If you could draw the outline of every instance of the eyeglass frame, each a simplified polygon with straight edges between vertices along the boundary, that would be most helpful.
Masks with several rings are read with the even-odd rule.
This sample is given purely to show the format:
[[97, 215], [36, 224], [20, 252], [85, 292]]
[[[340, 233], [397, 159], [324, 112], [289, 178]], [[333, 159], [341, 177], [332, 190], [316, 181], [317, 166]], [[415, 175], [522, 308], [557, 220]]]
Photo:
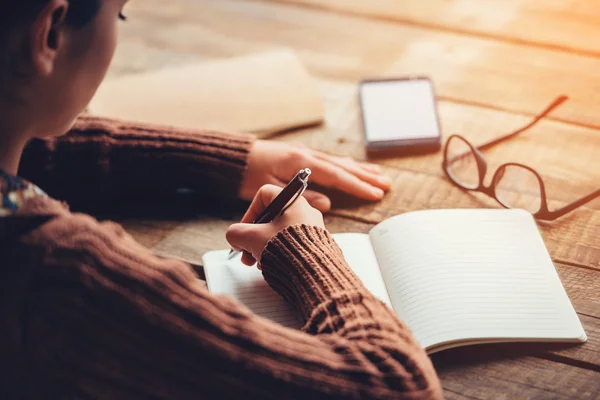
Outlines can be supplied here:
[[[545, 185], [542, 178], [539, 173], [530, 167], [523, 164], [511, 162], [500, 165], [495, 171], [490, 185], [486, 186], [484, 182], [488, 171], [487, 163], [481, 151], [492, 147], [502, 142], [512, 138], [529, 129], [542, 119], [569, 98], [563, 95], [558, 97], [529, 123], [522, 127], [508, 134], [501, 136], [479, 146], [472, 145], [467, 139], [460, 135], [455, 134], [449, 137], [444, 148], [444, 158], [442, 164], [442, 168], [449, 179], [456, 185], [465, 190], [483, 193], [494, 199], [502, 206], [508, 209], [515, 208], [506, 204], [497, 196], [496, 191], [497, 184], [501, 180], [506, 168], [512, 166], [524, 168], [533, 173], [538, 181], [540, 190], [540, 206], [539, 210], [532, 214], [534, 218], [549, 221], [553, 221], [578, 208], [600, 196], [600, 189], [597, 190], [584, 197], [554, 211], [549, 210]], [[479, 181], [476, 187], [467, 186], [454, 176], [450, 170], [450, 163], [456, 160], [457, 157], [450, 159], [448, 155], [449, 149], [449, 144], [454, 138], [460, 139], [468, 145], [472, 153], [475, 157], [478, 170]], [[459, 157], [467, 156], [470, 153], [465, 153], [458, 156]]]

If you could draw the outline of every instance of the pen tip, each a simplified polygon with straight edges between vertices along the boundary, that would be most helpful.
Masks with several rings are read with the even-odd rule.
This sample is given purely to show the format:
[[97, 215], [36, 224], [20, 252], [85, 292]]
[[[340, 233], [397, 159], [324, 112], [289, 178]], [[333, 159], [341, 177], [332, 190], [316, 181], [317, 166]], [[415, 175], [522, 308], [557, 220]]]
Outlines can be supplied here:
[[231, 249], [228, 254], [228, 255], [227, 259], [230, 260], [239, 252], [234, 251], [236, 250]]

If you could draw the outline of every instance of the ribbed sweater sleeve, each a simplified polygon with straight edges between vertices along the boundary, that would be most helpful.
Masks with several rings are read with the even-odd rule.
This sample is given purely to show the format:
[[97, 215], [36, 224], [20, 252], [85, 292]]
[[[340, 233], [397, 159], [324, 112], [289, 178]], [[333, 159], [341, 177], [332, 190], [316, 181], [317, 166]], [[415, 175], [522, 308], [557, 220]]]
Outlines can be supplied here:
[[18, 246], [12, 246], [6, 260], [20, 264], [19, 274], [29, 278], [24, 285], [22, 277], [18, 287], [24, 287], [27, 294], [21, 297], [14, 320], [22, 324], [20, 348], [21, 372], [12, 372], [10, 386], [31, 391], [29, 398], [107, 398], [116, 399], [157, 398], [182, 399], [217, 398], [303, 399], [364, 398], [422, 399], [441, 398], [441, 389], [431, 362], [407, 329], [385, 305], [373, 297], [347, 267], [338, 248], [325, 230], [306, 226], [289, 227], [268, 244], [262, 265], [266, 279], [287, 299], [297, 305], [307, 319], [303, 331], [291, 330], [258, 317], [233, 299], [212, 295], [205, 290], [190, 267], [180, 262], [156, 258], [136, 243], [115, 224], [100, 224], [86, 216], [58, 216], [20, 240]]
[[148, 199], [181, 188], [193, 189], [223, 197], [236, 197], [246, 169], [247, 157], [253, 142], [253, 137], [249, 135], [238, 135], [207, 131], [196, 131], [126, 122], [85, 115], [80, 117], [70, 132], [62, 137], [32, 141], [26, 148], [22, 158], [19, 174], [25, 178], [36, 183], [53, 197], [67, 202], [76, 208], [96, 209], [115, 201], [132, 197]]

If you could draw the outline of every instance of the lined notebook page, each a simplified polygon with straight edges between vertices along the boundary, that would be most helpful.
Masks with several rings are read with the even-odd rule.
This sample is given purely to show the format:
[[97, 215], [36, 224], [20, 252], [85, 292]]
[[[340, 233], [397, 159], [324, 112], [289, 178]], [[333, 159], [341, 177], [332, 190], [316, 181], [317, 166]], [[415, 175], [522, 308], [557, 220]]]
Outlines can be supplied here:
[[528, 213], [518, 210], [432, 210], [404, 214], [385, 221], [370, 231], [371, 239], [395, 310], [413, 331], [415, 336], [425, 348], [454, 341], [476, 339], [492, 339], [585, 340], [583, 329], [560, 281], [534, 221]]
[[208, 252], [203, 257], [203, 261], [208, 288], [214, 294], [230, 295], [238, 300], [256, 314], [274, 321], [288, 327], [298, 329], [302, 326], [302, 322], [294, 308], [286, 302], [267, 284], [259, 270], [255, 267], [249, 267], [242, 264], [240, 260], [240, 254], [231, 260], [227, 260], [228, 250]]
[[392, 308], [391, 299], [389, 295], [372, 246], [369, 235], [356, 233], [342, 233], [332, 235], [341, 249], [348, 264], [355, 274], [359, 277], [366, 288], [376, 297]]
[[[202, 257], [209, 290], [213, 293], [233, 296], [255, 313], [291, 328], [300, 328], [302, 323], [295, 310], [286, 302], [265, 282], [261, 272], [255, 267], [248, 267], [242, 264], [239, 256], [229, 261], [227, 260], [228, 250], [208, 252]], [[350, 266], [372, 293], [391, 307], [391, 301], [388, 295], [371, 246], [369, 236], [365, 234], [348, 233], [344, 234], [333, 235], [343, 252]]]

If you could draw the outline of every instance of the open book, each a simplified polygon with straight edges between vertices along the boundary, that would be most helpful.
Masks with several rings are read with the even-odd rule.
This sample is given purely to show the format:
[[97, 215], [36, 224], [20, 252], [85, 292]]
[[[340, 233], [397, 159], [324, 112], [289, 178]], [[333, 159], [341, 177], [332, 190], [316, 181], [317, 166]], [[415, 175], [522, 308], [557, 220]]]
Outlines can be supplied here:
[[[407, 213], [385, 220], [367, 234], [349, 233], [333, 235], [342, 250], [349, 265], [370, 291], [396, 312], [400, 319], [406, 323], [422, 346], [430, 353], [458, 346], [494, 342], [585, 342], [586, 334], [563, 287], [532, 216], [522, 210], [432, 210]], [[203, 260], [210, 292], [234, 296], [257, 314], [294, 328], [300, 328], [302, 323], [293, 308], [271, 289], [257, 269], [242, 265], [238, 258], [227, 262], [227, 250], [205, 253]]]

